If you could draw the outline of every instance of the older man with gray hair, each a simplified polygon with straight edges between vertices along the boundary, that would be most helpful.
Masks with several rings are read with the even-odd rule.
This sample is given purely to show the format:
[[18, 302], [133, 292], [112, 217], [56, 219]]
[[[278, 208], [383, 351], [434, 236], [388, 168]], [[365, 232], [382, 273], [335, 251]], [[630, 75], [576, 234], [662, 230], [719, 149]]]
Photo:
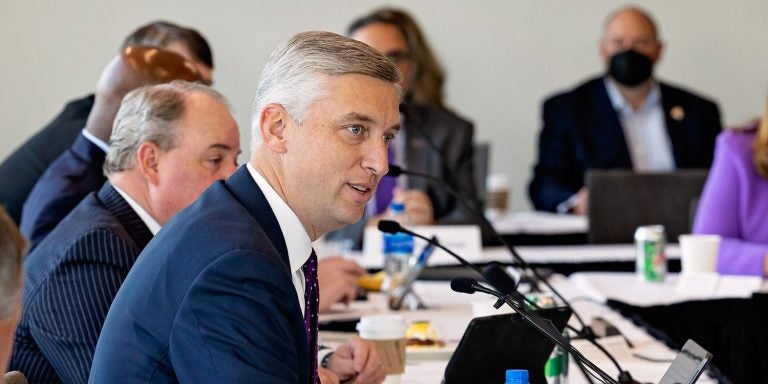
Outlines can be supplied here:
[[239, 150], [239, 131], [227, 103], [219, 93], [200, 83], [179, 82], [139, 88], [127, 94], [117, 115], [104, 168], [108, 180], [98, 192], [89, 194], [27, 257], [22, 316], [16, 334], [11, 367], [26, 374], [32, 382], [82, 383], [87, 381], [97, 340], [112, 300], [141, 251], [149, 241], [173, 215], [191, 203], [216, 180], [227, 178], [236, 169], [236, 157]]
[[317, 354], [318, 306], [317, 259], [310, 243], [326, 232], [361, 220], [364, 209], [381, 177], [388, 171], [387, 147], [399, 130], [400, 74], [392, 62], [365, 44], [329, 32], [306, 32], [295, 35], [278, 46], [264, 67], [254, 103], [252, 148], [249, 162], [225, 182], [215, 183], [189, 208], [175, 217], [145, 249], [110, 308], [95, 354], [90, 383], [252, 382], [257, 383], [378, 383], [384, 379], [385, 371], [374, 345], [355, 336], [318, 363]]

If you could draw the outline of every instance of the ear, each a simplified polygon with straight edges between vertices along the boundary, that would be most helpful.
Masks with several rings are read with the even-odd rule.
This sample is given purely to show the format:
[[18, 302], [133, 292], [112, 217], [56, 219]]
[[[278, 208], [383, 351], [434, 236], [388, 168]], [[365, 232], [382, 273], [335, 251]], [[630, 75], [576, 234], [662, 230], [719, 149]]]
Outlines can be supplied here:
[[150, 184], [155, 185], [159, 184], [159, 165], [160, 149], [155, 143], [146, 141], [140, 144], [137, 153], [136, 165], [143, 176]]
[[655, 58], [653, 59], [653, 63], [656, 64], [661, 58], [664, 51], [665, 45], [663, 41], [659, 40], [658, 42], [658, 46], [656, 50]]
[[265, 106], [262, 110], [259, 117], [260, 125], [259, 131], [262, 139], [262, 143], [274, 152], [283, 153], [286, 151], [286, 130], [290, 117], [287, 111], [282, 105], [271, 103]]
[[605, 38], [601, 37], [598, 41], [597, 46], [598, 44], [598, 51], [599, 57], [601, 61], [602, 62], [607, 64], [610, 58], [608, 56], [608, 52], [606, 48]]

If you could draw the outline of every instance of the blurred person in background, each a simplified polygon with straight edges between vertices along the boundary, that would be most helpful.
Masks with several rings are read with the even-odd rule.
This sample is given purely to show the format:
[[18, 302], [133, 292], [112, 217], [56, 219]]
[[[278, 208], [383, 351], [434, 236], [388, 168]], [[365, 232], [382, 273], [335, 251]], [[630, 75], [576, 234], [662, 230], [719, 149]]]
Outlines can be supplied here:
[[760, 120], [743, 127], [726, 130], [718, 136], [715, 151], [714, 161], [711, 168], [698, 205], [694, 222], [693, 232], [703, 234], [716, 234], [722, 237], [718, 256], [717, 271], [726, 274], [768, 276], [768, 224], [765, 219], [768, 215], [768, 99], [764, 114]]
[[630, 6], [621, 8], [609, 15], [598, 45], [600, 57], [606, 68], [606, 74], [589, 80], [573, 89], [548, 98], [542, 108], [543, 126], [539, 138], [539, 152], [529, 189], [531, 201], [537, 210], [562, 213], [587, 214], [588, 191], [584, 184], [584, 173], [590, 169], [621, 168], [632, 169], [638, 172], [661, 172], [684, 168], [708, 168], [712, 162], [715, 139], [721, 128], [719, 109], [712, 101], [656, 79], [653, 72], [662, 55], [664, 45], [659, 37], [657, 26], [649, 14], [640, 8]]
[[[443, 180], [456, 190], [471, 205], [481, 206], [474, 177], [473, 152], [473, 125], [453, 112], [445, 105], [443, 91], [445, 75], [425, 36], [412, 16], [402, 10], [391, 8], [380, 8], [351, 22], [347, 32], [351, 38], [364, 42], [390, 59], [398, 68], [402, 75], [401, 85], [405, 96], [400, 107], [402, 129], [389, 151], [390, 162], [411, 171], [427, 174]], [[404, 203], [407, 217], [412, 225], [463, 223], [473, 222], [471, 217], [444, 188], [427, 179], [402, 175], [398, 178], [384, 177], [366, 211], [366, 219], [331, 235], [330, 239], [340, 236], [360, 242], [365, 224], [374, 224], [386, 213], [390, 202], [394, 199]]]

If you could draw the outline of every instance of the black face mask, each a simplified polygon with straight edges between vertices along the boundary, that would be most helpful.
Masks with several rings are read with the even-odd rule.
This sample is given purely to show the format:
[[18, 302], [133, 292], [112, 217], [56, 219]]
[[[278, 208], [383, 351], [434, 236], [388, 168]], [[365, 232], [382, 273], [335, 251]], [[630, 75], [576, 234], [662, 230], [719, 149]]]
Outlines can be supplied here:
[[650, 78], [653, 70], [653, 65], [650, 59], [646, 56], [633, 50], [628, 50], [615, 54], [611, 59], [609, 65], [608, 74], [616, 81], [626, 86], [631, 87], [638, 85]]

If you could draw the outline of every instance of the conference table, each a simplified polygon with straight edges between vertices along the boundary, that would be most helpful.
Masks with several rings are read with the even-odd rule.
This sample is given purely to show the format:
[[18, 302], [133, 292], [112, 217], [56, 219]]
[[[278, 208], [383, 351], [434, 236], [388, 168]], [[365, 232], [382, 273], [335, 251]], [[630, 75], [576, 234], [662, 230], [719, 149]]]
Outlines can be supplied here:
[[[346, 306], [340, 304], [334, 307], [332, 313], [322, 315], [319, 322], [340, 321], [378, 314], [388, 314], [395, 313], [404, 317], [408, 321], [428, 320], [437, 331], [438, 337], [447, 343], [445, 347], [428, 349], [408, 349], [406, 369], [401, 383], [440, 383], [451, 354], [461, 338], [466, 326], [473, 317], [504, 313], [493, 308], [494, 299], [475, 295], [470, 295], [452, 292], [447, 282], [419, 281], [413, 288], [427, 305], [428, 309], [412, 311], [408, 310], [392, 311], [387, 308], [385, 294], [371, 294], [365, 302], [354, 302]], [[586, 285], [593, 278], [588, 274], [578, 274], [570, 278], [559, 276], [553, 277], [551, 282], [572, 304], [574, 308], [588, 324], [593, 318], [600, 317], [617, 327], [622, 335], [632, 343], [633, 348], [629, 348], [623, 338], [619, 336], [605, 338], [600, 341], [618, 360], [624, 370], [629, 371], [638, 382], [658, 382], [670, 364], [676, 353], [666, 345], [652, 336], [645, 330], [595, 298], [594, 288]], [[618, 372], [608, 359], [592, 345], [582, 340], [573, 340], [573, 345], [583, 354], [612, 377], [617, 377]], [[587, 383], [586, 379], [571, 359], [568, 382], [572, 384]], [[349, 336], [335, 332], [320, 332], [324, 342], [334, 342]], [[717, 382], [709, 377], [702, 377], [700, 383]], [[634, 277], [623, 273], [622, 280], [635, 281]], [[573, 316], [570, 324], [577, 325]]]
[[[670, 273], [664, 282], [651, 283], [638, 281], [633, 272], [602, 272], [586, 271], [579, 266], [609, 262], [634, 264], [634, 247], [630, 244], [613, 245], [537, 246], [518, 247], [517, 251], [531, 264], [541, 267], [571, 264], [575, 267], [569, 275], [554, 273], [549, 280], [569, 301], [587, 323], [595, 317], [602, 317], [618, 328], [635, 348], [628, 348], [622, 338], [606, 338], [605, 345], [618, 359], [623, 368], [628, 371], [640, 382], [658, 382], [675, 354], [673, 348], [679, 348], [689, 337], [715, 354], [714, 364], [740, 359], [740, 354], [732, 342], [726, 346], [716, 343], [710, 348], [712, 329], [686, 326], [701, 320], [702, 311], [716, 312], [716, 305], [730, 304], [729, 312], [740, 306], [750, 307], [755, 292], [764, 291], [763, 282], [759, 278], [713, 277], [681, 278], [677, 273]], [[439, 383], [449, 358], [470, 320], [476, 316], [494, 314], [493, 298], [451, 292], [447, 273], [437, 280], [418, 280], [413, 289], [429, 308], [424, 310], [402, 310], [396, 312], [410, 321], [428, 320], [435, 326], [441, 339], [447, 342], [448, 347], [442, 350], [409, 352], [403, 383]], [[346, 306], [338, 304], [332, 312], [321, 316], [321, 323], [351, 321], [365, 315], [391, 313], [382, 294], [369, 294], [367, 301], [356, 301]], [[615, 378], [618, 373], [606, 357], [585, 341], [576, 340], [572, 343], [586, 356]], [[512, 264], [512, 256], [504, 247], [484, 248], [482, 254], [468, 261], [481, 265], [493, 262]], [[754, 374], [714, 369], [698, 382], [727, 382], [725, 377], [754, 378]], [[429, 260], [430, 268], [453, 270], [455, 275], [465, 275], [453, 260], [444, 255]], [[368, 268], [380, 267], [381, 259], [370, 255], [354, 254], [349, 256]], [[577, 368], [572, 366], [569, 383], [588, 382]], [[670, 243], [667, 248], [668, 257], [679, 262], [679, 246]], [[331, 340], [350, 336], [332, 332], [323, 334]], [[720, 330], [717, 336], [722, 338], [734, 333]], [[766, 356], [766, 352], [758, 351], [752, 360]], [[675, 329], [677, 333], [667, 334], [660, 330]], [[721, 318], [718, 324], [727, 328], [727, 322]], [[742, 335], [740, 343], [748, 340], [747, 335]]]
[[[766, 290], [761, 279], [716, 276], [682, 277], [675, 273], [669, 273], [665, 281], [658, 283], [639, 282], [632, 272], [607, 272], [600, 268], [594, 271], [591, 266], [615, 263], [633, 266], [635, 258], [634, 246], [630, 244], [612, 245], [524, 246], [517, 247], [517, 252], [532, 265], [545, 268], [552, 265], [569, 266], [567, 274], [554, 273], [548, 279], [572, 304], [574, 308], [587, 322], [596, 317], [602, 317], [617, 327], [624, 336], [631, 341], [634, 348], [628, 349], [622, 339], [609, 338], [604, 341], [623, 367], [641, 382], [657, 382], [669, 365], [677, 349], [689, 338], [698, 342], [715, 355], [714, 366], [699, 382], [766, 382], [760, 368], [768, 356], [768, 330], [762, 331], [768, 319], [768, 300], [760, 293]], [[453, 275], [469, 275], [445, 255], [438, 255], [429, 261], [429, 268], [443, 271], [432, 280], [418, 280], [414, 289], [429, 308], [425, 310], [396, 311], [410, 321], [429, 320], [436, 328], [440, 338], [447, 342], [447, 348], [428, 352], [409, 352], [403, 383], [440, 383], [449, 358], [470, 320], [476, 316], [493, 314], [492, 298], [457, 293], [450, 290], [448, 279]], [[382, 294], [369, 294], [368, 300], [334, 307], [332, 313], [321, 315], [321, 322], [350, 321], [365, 315], [391, 313]], [[484, 248], [481, 255], [470, 258], [470, 262], [483, 265], [493, 262], [514, 265], [510, 252], [503, 247]], [[582, 340], [576, 340], [572, 343], [586, 356], [615, 378], [617, 371], [598, 350]], [[381, 266], [381, 257], [361, 254], [349, 255], [367, 268], [374, 269]], [[668, 258], [679, 266], [679, 246], [670, 243], [667, 248]], [[569, 383], [588, 382], [576, 367], [571, 367]], [[332, 340], [346, 336], [334, 333], [323, 333]]]

